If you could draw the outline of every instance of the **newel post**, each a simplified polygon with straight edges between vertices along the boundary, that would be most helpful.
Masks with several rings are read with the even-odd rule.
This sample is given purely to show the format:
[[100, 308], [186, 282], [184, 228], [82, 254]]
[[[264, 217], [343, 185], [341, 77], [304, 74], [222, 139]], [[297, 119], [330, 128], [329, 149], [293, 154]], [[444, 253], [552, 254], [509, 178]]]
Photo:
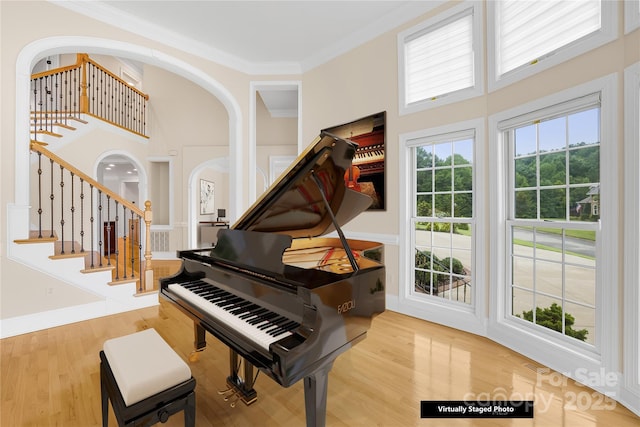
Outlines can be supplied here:
[[149, 291], [153, 290], [154, 284], [153, 269], [152, 271], [151, 260], [152, 257], [151, 246], [150, 230], [152, 219], [151, 203], [148, 199], [145, 203], [144, 219], [145, 223], [145, 251], [144, 255], [145, 259], [145, 286], [145, 291]]
[[88, 63], [89, 59], [88, 54], [83, 54], [77, 53], [77, 64], [80, 66], [81, 72], [80, 71], [81, 76], [80, 87], [81, 91], [80, 96], [80, 113], [89, 113], [89, 101], [87, 93], [87, 89], [88, 85], [87, 80], [87, 76], [88, 72], [86, 64]]

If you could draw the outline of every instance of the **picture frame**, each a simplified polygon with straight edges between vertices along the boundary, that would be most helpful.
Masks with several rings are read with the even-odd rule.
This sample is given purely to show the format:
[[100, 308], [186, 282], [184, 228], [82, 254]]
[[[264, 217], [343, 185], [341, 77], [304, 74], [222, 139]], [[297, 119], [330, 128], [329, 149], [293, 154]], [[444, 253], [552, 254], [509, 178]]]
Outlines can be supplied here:
[[351, 189], [369, 195], [373, 200], [372, 205], [366, 210], [373, 211], [386, 211], [385, 193], [386, 189], [385, 169], [386, 121], [386, 110], [350, 122], [324, 129], [326, 131], [339, 137], [351, 140], [359, 145], [353, 160], [351, 169], [345, 173], [345, 185]]
[[215, 183], [201, 178], [200, 183], [200, 215], [214, 214], [216, 212], [215, 209], [214, 199], [215, 191]]

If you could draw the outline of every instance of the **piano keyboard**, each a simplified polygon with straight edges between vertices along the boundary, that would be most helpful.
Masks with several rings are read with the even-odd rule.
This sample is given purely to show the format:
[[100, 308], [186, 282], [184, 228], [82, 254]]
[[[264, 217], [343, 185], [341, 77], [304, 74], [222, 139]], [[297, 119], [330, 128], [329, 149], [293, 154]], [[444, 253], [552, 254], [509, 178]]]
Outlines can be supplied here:
[[270, 344], [275, 342], [292, 334], [292, 331], [299, 327], [298, 323], [241, 298], [202, 280], [169, 284], [168, 287], [171, 291], [237, 331], [268, 352]]
[[384, 161], [384, 144], [376, 144], [362, 148], [357, 150], [352, 162], [353, 165], [358, 165], [376, 162], [380, 162]]

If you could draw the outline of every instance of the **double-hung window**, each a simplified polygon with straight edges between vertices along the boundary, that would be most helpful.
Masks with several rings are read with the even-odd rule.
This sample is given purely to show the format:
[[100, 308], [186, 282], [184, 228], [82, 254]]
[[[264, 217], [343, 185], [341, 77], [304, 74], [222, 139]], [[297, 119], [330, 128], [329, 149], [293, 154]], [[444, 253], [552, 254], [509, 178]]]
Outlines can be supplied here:
[[481, 71], [482, 35], [481, 7], [476, 3], [466, 2], [452, 8], [443, 14], [400, 33], [398, 37], [400, 110], [401, 114], [413, 112], [447, 103], [454, 102], [481, 94], [483, 77]]
[[598, 338], [596, 310], [597, 300], [598, 242], [600, 238], [600, 213], [608, 207], [601, 205], [600, 166], [601, 137], [600, 101], [599, 94], [593, 94], [501, 123], [507, 145], [508, 158], [507, 239], [507, 273], [510, 314], [538, 326], [552, 330], [566, 337], [593, 345]]
[[412, 274], [414, 295], [428, 296], [464, 304], [473, 304], [472, 279], [474, 236], [475, 223], [474, 218], [473, 188], [474, 174], [474, 129], [416, 140], [411, 150], [413, 172], [411, 230], [411, 250], [413, 263]]

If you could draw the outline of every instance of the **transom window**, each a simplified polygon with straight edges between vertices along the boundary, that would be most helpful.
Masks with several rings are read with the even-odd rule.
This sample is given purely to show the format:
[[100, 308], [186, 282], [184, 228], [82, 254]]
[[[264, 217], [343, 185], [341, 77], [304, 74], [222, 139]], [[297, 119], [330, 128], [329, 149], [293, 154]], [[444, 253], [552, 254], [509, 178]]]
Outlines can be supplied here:
[[511, 314], [536, 325], [550, 329], [570, 338], [594, 344], [596, 339], [596, 313], [597, 259], [596, 254], [600, 225], [600, 109], [597, 97], [588, 97], [576, 103], [589, 103], [578, 108], [569, 102], [570, 111], [548, 115], [508, 128], [506, 134], [509, 141], [511, 192], [507, 224], [510, 241], [510, 270]]
[[413, 234], [413, 286], [415, 294], [439, 298], [466, 304], [472, 304], [473, 229], [475, 225], [473, 207], [473, 178], [474, 138], [473, 131], [467, 131], [434, 140], [425, 139], [412, 148], [414, 170], [412, 230]]
[[481, 28], [482, 24], [481, 18], [482, 8], [479, 3], [464, 2], [443, 13], [403, 32], [398, 35], [400, 109], [401, 113], [413, 112], [447, 103], [460, 101], [482, 93], [483, 81], [481, 53], [483, 49]]
[[490, 76], [489, 85], [490, 90], [494, 90], [537, 73], [596, 48], [616, 39], [617, 33], [618, 2], [612, 1], [590, 0], [573, 1], [565, 0], [547, 0], [543, 1], [525, 0], [497, 0], [487, 2], [488, 19], [489, 67]]

